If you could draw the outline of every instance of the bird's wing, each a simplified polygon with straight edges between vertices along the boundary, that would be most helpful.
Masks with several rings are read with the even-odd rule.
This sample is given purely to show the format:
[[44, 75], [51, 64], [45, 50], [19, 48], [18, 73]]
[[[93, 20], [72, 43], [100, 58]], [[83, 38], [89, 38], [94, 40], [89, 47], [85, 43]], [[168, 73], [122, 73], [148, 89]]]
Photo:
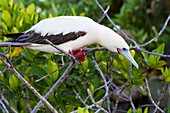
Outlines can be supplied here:
[[[26, 33], [21, 35], [17, 38], [7, 41], [8, 42], [15, 42], [28, 43], [32, 43], [43, 44], [47, 44], [47, 42], [43, 39], [48, 39], [50, 41], [54, 44], [57, 45], [73, 40], [75, 40], [80, 37], [85, 35], [87, 33], [83, 31], [75, 32], [71, 32], [67, 34], [63, 35], [62, 33], [55, 35], [50, 35], [46, 34], [45, 36], [41, 36], [41, 34], [37, 33], [34, 31], [30, 31]], [[10, 37], [14, 37], [15, 34], [11, 35], [10, 36]]]
[[[73, 40], [75, 40], [80, 37], [84, 36], [90, 28], [88, 27], [92, 24], [90, 23], [94, 22], [94, 21], [86, 17], [73, 17], [69, 16], [71, 17], [59, 17], [46, 19], [41, 21], [35, 25], [33, 26], [27, 31], [19, 36], [16, 33], [16, 36], [10, 35], [5, 35], [14, 38], [14, 39], [7, 41], [9, 42], [15, 42], [32, 43], [42, 44], [46, 44], [48, 43], [43, 40], [46, 39], [57, 45]], [[19, 38], [15, 38], [17, 37], [18, 36], [18, 37]]]

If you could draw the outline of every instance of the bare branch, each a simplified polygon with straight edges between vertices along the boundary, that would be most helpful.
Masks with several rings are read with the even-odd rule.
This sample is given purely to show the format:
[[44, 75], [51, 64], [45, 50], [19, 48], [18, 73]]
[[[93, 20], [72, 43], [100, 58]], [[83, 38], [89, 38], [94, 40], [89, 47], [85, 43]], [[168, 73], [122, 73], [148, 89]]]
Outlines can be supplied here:
[[130, 89], [129, 94], [130, 103], [134, 111], [136, 112], [136, 109], [133, 103], [132, 96], [132, 91]]
[[148, 93], [149, 98], [154, 106], [163, 113], [165, 113], [154, 101], [151, 95], [151, 94], [148, 82], [146, 76], [145, 78], [145, 82]]
[[53, 47], [58, 50], [62, 53], [63, 53], [71, 58], [79, 64], [79, 63], [74, 56], [61, 49], [56, 46], [50, 41], [47, 39], [43, 39], [47, 42]]
[[[29, 112], [33, 111], [32, 110], [29, 104], [24, 100], [24, 102]], [[25, 99], [25, 95], [23, 90], [22, 93], [22, 95]]]
[[5, 54], [4, 52], [5, 55], [9, 53], [11, 49], [11, 44], [9, 42], [8, 46], [8, 50]]
[[[166, 85], [164, 84], [166, 84], [165, 81], [166, 80], [163, 80], [162, 87], [161, 94], [158, 100], [157, 105], [159, 105], [161, 101], [166, 93], [166, 92], [168, 89], [168, 84]], [[156, 107], [153, 113], [156, 113], [157, 109]], [[166, 90], [165, 88], [166, 87]], [[164, 90], [165, 90], [165, 91], [164, 92]]]
[[107, 82], [101, 70], [96, 62], [92, 53], [91, 52], [92, 56], [93, 61], [92, 61], [94, 64], [96, 68], [99, 72], [104, 82], [105, 86], [106, 92], [104, 97], [108, 95], [108, 89]]
[[[83, 101], [83, 100], [77, 92], [73, 89], [74, 92], [78, 97], [83, 104], [87, 107], [89, 106], [84, 102], [86, 101]], [[96, 109], [90, 108], [91, 110], [96, 111]]]
[[55, 113], [57, 113], [57, 112], [49, 102], [36, 91], [23, 77], [16, 71], [12, 64], [6, 56], [6, 58], [9, 62], [8, 64], [4, 59], [0, 57], [0, 59], [6, 66], [7, 64], [7, 66], [14, 74], [16, 76], [30, 89], [33, 93], [47, 105], [51, 110], [52, 111]]
[[0, 47], [9, 47], [9, 44], [10, 44], [11, 47], [22, 47], [28, 45], [29, 45], [29, 43], [0, 43]]
[[134, 48], [142, 52], [153, 55], [164, 57], [170, 57], [170, 55], [166, 55], [155, 53], [143, 50], [139, 48]]
[[87, 89], [87, 91], [89, 95], [91, 100], [95, 106], [101, 110], [106, 113], [108, 113], [105, 109], [98, 105], [94, 100], [91, 94], [89, 89]]
[[23, 57], [28, 53], [29, 49], [27, 49], [27, 51], [21, 56], [12, 62], [12, 65], [14, 63]]
[[71, 62], [69, 62], [65, 64], [59, 68], [52, 72], [48, 74], [37, 80], [34, 82], [38, 82], [43, 79], [49, 76], [57, 71], [62, 69], [64, 67], [70, 63]]
[[[123, 32], [116, 27], [116, 26], [107, 13], [106, 12], [106, 16], [111, 23], [116, 29], [117, 30], [125, 36], [128, 40], [132, 41], [135, 45], [136, 47], [137, 45], [137, 44], [134, 40], [130, 38]], [[100, 9], [104, 12], [105, 12], [103, 8], [98, 1], [99, 0], [95, 0]]]
[[[48, 92], [44, 97], [46, 99], [48, 99], [51, 95], [58, 87], [65, 79], [68, 75], [70, 71], [71, 71], [74, 66], [75, 62], [73, 61], [71, 61], [68, 67], [61, 77], [59, 79]], [[37, 112], [40, 107], [42, 106], [43, 102], [42, 100], [40, 101], [39, 102], [36, 106], [31, 113], [33, 113]]]
[[107, 9], [105, 10], [103, 14], [97, 22], [97, 23], [101, 23], [101, 22], [104, 18], [109, 10], [110, 6], [107, 6]]
[[147, 42], [139, 46], [139, 47], [143, 47], [151, 43], [160, 36], [165, 29], [170, 19], [170, 15], [169, 15], [164, 24], [164, 25], [160, 31], [157, 35], [157, 36], [154, 37], [154, 38]]
[[[137, 45], [136, 41], [135, 41], [127, 36], [126, 34], [116, 27], [116, 26], [109, 16], [107, 13], [106, 16], [111, 23], [116, 29], [117, 30], [122, 34], [126, 37], [124, 38], [126, 38], [131, 41], [136, 45], [132, 47], [129, 48], [132, 49], [136, 49], [140, 51], [145, 52], [145, 53], [159, 56], [164, 57], [170, 57], [170, 55], [163, 55], [155, 53], [150, 52], [140, 49], [140, 47], [142, 47], [150, 43], [154, 40], [159, 37], [166, 27], [168, 22], [170, 18], [170, 14], [168, 17], [163, 27], [156, 37], [153, 38], [153, 39], [146, 43], [141, 46], [137, 46]], [[104, 9], [103, 8], [97, 0], [95, 0], [98, 5], [103, 12], [104, 12]]]
[[2, 101], [0, 99], [0, 104], [3, 108], [5, 112], [5, 113], [9, 113], [6, 107]]
[[10, 104], [4, 97], [2, 93], [1, 96], [1, 100], [4, 101], [5, 104], [10, 108], [13, 113], [17, 113], [17, 112]]

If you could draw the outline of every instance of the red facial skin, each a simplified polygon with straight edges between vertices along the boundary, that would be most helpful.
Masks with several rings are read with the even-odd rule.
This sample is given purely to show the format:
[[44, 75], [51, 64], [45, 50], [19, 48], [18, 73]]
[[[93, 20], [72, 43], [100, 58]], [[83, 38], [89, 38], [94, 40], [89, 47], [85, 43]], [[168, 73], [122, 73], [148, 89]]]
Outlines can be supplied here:
[[70, 50], [69, 52], [70, 54], [76, 57], [80, 55], [82, 55], [76, 59], [78, 60], [76, 61], [85, 62], [86, 58], [85, 60], [85, 52], [83, 52], [80, 48], [79, 50], [73, 51], [73, 54]]
[[[118, 48], [117, 51], [118, 49], [118, 53], [122, 54], [122, 50]], [[127, 48], [126, 51], [129, 51]]]
[[122, 50], [121, 49], [117, 49], [118, 51], [118, 53], [122, 54]]

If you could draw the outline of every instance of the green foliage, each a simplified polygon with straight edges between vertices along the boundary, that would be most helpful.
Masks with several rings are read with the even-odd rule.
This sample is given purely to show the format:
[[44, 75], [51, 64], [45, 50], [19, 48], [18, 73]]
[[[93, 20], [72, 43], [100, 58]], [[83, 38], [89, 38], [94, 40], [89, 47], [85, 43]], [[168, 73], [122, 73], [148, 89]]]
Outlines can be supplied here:
[[169, 85], [170, 83], [170, 68], [168, 69], [169, 68], [165, 68], [165, 70], [163, 69], [161, 70], [164, 78]]
[[[160, 60], [160, 56], [151, 55], [145, 54], [147, 53], [142, 53], [143, 56], [145, 60], [149, 67], [161, 70], [166, 63], [164, 60]], [[163, 54], [164, 53], [164, 49], [165, 45], [163, 44], [161, 44], [158, 48], [152, 51], [152, 52], [160, 54]]]
[[[1, 34], [22, 32], [28, 30], [32, 26], [41, 20], [46, 18], [50, 18], [62, 15], [74, 15], [87, 16], [93, 18], [96, 22], [102, 14], [94, 0], [71, 0], [68, 4], [68, 0], [46, 0], [42, 2], [30, 0], [0, 0], [0, 28]], [[101, 78], [99, 73], [92, 62], [91, 54], [87, 54], [86, 61], [75, 65], [73, 70], [69, 74], [68, 78], [61, 84], [48, 100], [56, 109], [60, 108], [64, 113], [73, 111], [74, 109], [78, 109], [78, 113], [93, 113], [93, 111], [86, 108], [82, 109], [83, 105], [80, 100], [78, 100], [72, 89], [73, 87], [84, 100], [88, 96], [87, 92], [87, 88], [89, 88], [91, 93], [97, 88], [103, 86], [103, 81]], [[44, 96], [64, 72], [66, 70], [67, 66], [49, 76], [39, 82], [34, 81], [58, 69], [61, 65], [61, 57], [37, 51], [30, 50], [25, 56], [18, 60], [13, 64], [16, 69], [40, 94]], [[121, 29], [125, 29], [132, 34], [131, 35], [136, 38], [137, 42], [141, 44], [147, 41], [158, 33], [156, 26], [149, 30], [148, 24], [143, 22], [147, 21], [148, 16], [146, 12], [148, 10], [146, 5], [145, 7], [146, 0], [127, 0], [122, 3], [120, 10], [120, 13], [114, 14], [110, 10], [109, 14], [115, 23], [121, 26]], [[5, 72], [0, 77], [0, 82], [3, 82], [3, 86], [2, 91], [5, 97], [9, 99], [11, 105], [19, 112], [23, 112], [27, 111], [24, 101], [27, 101], [32, 110], [39, 100], [18, 78], [11, 73]], [[133, 49], [130, 52], [139, 65], [139, 69], [136, 69], [136, 67], [132, 66], [132, 74], [128, 85], [125, 90], [130, 90], [133, 85], [140, 86], [144, 85], [145, 71], [149, 69], [153, 72], [161, 70], [161, 73], [168, 84], [170, 83], [170, 68], [164, 68], [166, 62], [161, 57], [144, 53], [135, 52]], [[130, 75], [130, 65], [128, 60], [121, 55], [113, 54], [107, 51], [95, 51], [93, 53], [98, 64], [104, 75], [114, 76], [114, 81], [117, 81], [121, 85], [127, 82]], [[160, 44], [160, 40], [156, 40], [153, 45], [151, 44], [146, 47], [147, 50], [153, 50], [152, 52], [163, 54], [165, 46], [164, 44]], [[26, 52], [27, 48], [11, 48], [11, 52], [7, 55], [14, 61]], [[101, 89], [92, 94], [92, 95], [96, 102], [100, 100], [105, 94], [105, 89]], [[112, 8], [111, 0], [99, 0], [105, 8], [109, 4]], [[39, 112], [50, 112], [50, 110], [44, 105]], [[0, 61], [0, 74], [5, 69], [5, 65]], [[112, 27], [105, 18], [102, 23], [107, 26]], [[9, 40], [5, 37], [0, 37], [0, 43]], [[165, 33], [166, 37], [169, 37], [170, 28], [167, 28]], [[6, 52], [8, 48], [0, 48], [0, 52]], [[107, 102], [104, 101], [101, 105], [107, 108]], [[127, 113], [135, 113], [131, 107]], [[136, 113], [142, 113], [142, 109], [138, 108]], [[92, 104], [89, 98], [85, 104]], [[144, 113], [148, 113], [148, 107], [145, 107]], [[68, 58], [64, 56], [64, 61], [68, 61]], [[92, 45], [91, 47], [99, 47], [99, 45]], [[23, 91], [27, 99], [22, 96]], [[111, 107], [115, 107], [112, 102]], [[8, 93], [10, 97], [6, 97]]]

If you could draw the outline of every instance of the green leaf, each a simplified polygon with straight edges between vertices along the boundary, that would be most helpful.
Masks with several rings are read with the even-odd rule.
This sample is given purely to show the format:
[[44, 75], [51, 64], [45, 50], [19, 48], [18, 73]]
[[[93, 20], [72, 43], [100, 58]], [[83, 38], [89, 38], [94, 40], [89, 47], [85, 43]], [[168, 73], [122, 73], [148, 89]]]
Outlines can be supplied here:
[[0, 3], [2, 7], [8, 8], [8, 1], [6, 0], [0, 0]]
[[73, 14], [73, 16], [77, 16], [75, 11], [72, 7], [71, 9]]
[[32, 24], [31, 17], [27, 14], [25, 14], [24, 17], [24, 21], [29, 24]]
[[[159, 54], [163, 54], [164, 52], [165, 44], [163, 42], [158, 48], [152, 51], [153, 52], [155, 52]], [[157, 62], [160, 58], [160, 56], [155, 56]]]
[[118, 62], [119, 69], [124, 69], [122, 70], [128, 71], [129, 67], [129, 60], [127, 60], [124, 56], [120, 55], [119, 54], [119, 59], [117, 60]]
[[140, 80], [135, 80], [134, 83], [136, 86], [141, 86], [145, 84], [145, 82]]
[[83, 110], [83, 113], [89, 113], [89, 112], [86, 106]]
[[8, 32], [8, 30], [7, 25], [3, 22], [1, 21], [2, 28], [6, 31], [4, 32]]
[[50, 13], [49, 12], [48, 18], [53, 18], [52, 14]]
[[103, 51], [95, 51], [95, 59], [99, 59], [101, 56]]
[[164, 60], [161, 60], [157, 62], [156, 69], [160, 70], [164, 67], [163, 66], [167, 64]]
[[139, 107], [136, 111], [136, 113], [142, 113], [142, 109], [140, 108]]
[[42, 77], [46, 75], [47, 74], [46, 71], [39, 66], [38, 65], [32, 64], [31, 67], [33, 72], [39, 76], [40, 77]]
[[127, 113], [132, 113], [132, 108], [130, 108]]
[[13, 33], [19, 33], [19, 30], [15, 27], [13, 27], [11, 31]]
[[83, 113], [83, 111], [81, 107], [78, 107], [78, 113]]
[[23, 24], [24, 16], [22, 16], [19, 22], [19, 26], [20, 28]]
[[170, 113], [170, 105], [168, 108], [168, 113]]
[[146, 107], [144, 111], [144, 113], [148, 113], [148, 107]]
[[82, 65], [82, 70], [85, 72], [87, 72], [88, 68], [88, 60], [86, 56], [86, 61], [81, 63]]
[[[58, 65], [51, 60], [49, 60], [47, 66], [47, 72], [48, 74], [56, 70], [57, 68], [58, 70]], [[59, 73], [59, 70], [57, 71], [49, 76], [49, 77], [52, 81], [56, 81], [58, 77]]]
[[73, 96], [69, 95], [65, 95], [62, 99], [64, 100], [69, 104], [73, 106], [80, 106], [81, 104], [82, 103]]
[[7, 25], [8, 26], [12, 25], [11, 24], [11, 17], [10, 13], [6, 10], [3, 10], [2, 13], [2, 17], [5, 22]]
[[11, 88], [16, 91], [18, 86], [18, 78], [13, 74], [11, 74], [9, 78], [9, 83]]
[[37, 14], [35, 15], [34, 24], [37, 24], [39, 15]]
[[9, 0], [9, 4], [11, 8], [12, 8], [14, 1], [13, 0]]
[[26, 10], [26, 13], [30, 14], [34, 14], [35, 8], [35, 7], [34, 3], [33, 3], [29, 5]]
[[132, 84], [130, 84], [126, 87], [126, 91], [128, 91], [132, 88]]
[[94, 91], [94, 87], [91, 83], [89, 89], [91, 93]]
[[170, 67], [169, 70], [166, 66], [165, 71], [163, 68], [161, 71], [163, 75], [163, 77], [169, 85], [170, 83]]

